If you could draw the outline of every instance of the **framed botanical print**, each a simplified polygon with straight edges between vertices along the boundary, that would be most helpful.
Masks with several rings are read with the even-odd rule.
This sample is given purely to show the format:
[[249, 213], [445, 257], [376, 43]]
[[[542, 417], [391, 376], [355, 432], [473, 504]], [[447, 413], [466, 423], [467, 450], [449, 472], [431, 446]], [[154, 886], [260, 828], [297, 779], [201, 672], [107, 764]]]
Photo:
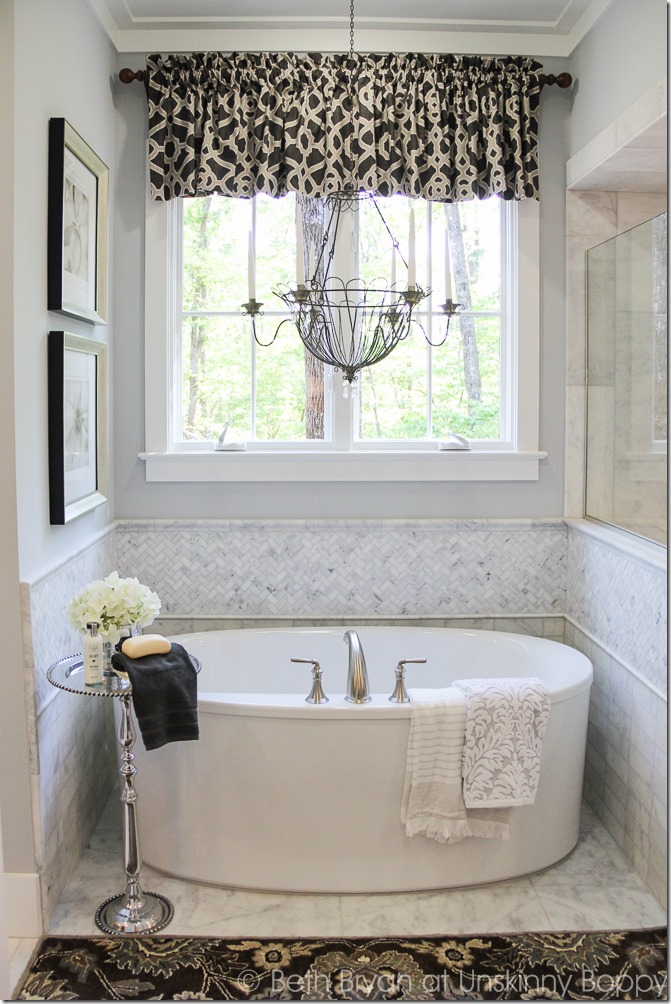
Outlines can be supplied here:
[[50, 524], [62, 525], [107, 501], [107, 396], [106, 347], [103, 343], [62, 331], [51, 331], [48, 337], [48, 415]]
[[64, 118], [52, 118], [49, 122], [48, 233], [48, 308], [96, 324], [107, 323], [107, 263], [109, 176], [108, 168]]

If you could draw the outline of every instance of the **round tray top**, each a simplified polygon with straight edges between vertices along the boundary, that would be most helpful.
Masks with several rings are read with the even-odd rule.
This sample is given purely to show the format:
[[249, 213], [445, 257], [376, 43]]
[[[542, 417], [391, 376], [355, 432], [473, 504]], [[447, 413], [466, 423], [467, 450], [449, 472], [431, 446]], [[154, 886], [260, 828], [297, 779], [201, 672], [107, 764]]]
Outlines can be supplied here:
[[102, 684], [88, 685], [84, 683], [83, 663], [81, 653], [57, 661], [49, 667], [46, 674], [49, 681], [54, 686], [69, 692], [86, 696], [109, 697], [119, 697], [131, 691], [131, 685], [129, 680], [116, 675], [104, 676]]

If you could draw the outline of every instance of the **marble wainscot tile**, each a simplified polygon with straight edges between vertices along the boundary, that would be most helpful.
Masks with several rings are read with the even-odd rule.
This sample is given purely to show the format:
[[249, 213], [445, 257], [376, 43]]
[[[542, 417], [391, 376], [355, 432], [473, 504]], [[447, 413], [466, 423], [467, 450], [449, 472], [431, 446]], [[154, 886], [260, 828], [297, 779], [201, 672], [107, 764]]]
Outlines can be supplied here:
[[666, 691], [666, 571], [655, 562], [658, 549], [650, 550], [653, 559], [648, 563], [640, 558], [636, 549], [614, 532], [598, 529], [583, 521], [571, 521], [569, 527], [567, 589], [567, 616], [595, 638], [607, 640], [608, 649], [624, 664], [645, 679], [662, 694]]
[[666, 701], [594, 641], [572, 626], [572, 645], [588, 653], [594, 667], [594, 681], [591, 689], [584, 796], [607, 827], [609, 837], [614, 839], [660, 903], [666, 902], [666, 868], [667, 846], [666, 810]]
[[140, 579], [151, 583], [163, 600], [163, 614], [181, 617], [358, 617], [363, 610], [371, 618], [517, 615], [562, 613], [564, 600], [565, 529], [560, 521], [483, 520], [479, 521], [315, 521], [310, 524], [272, 521], [174, 524], [151, 530], [123, 521], [117, 531], [120, 562], [133, 568]]
[[493, 630], [516, 633], [532, 636], [559, 640], [563, 641], [564, 635], [564, 616], [552, 617], [539, 617], [524, 618], [505, 618], [497, 617], [493, 619]]
[[116, 767], [112, 730], [111, 708], [93, 707], [97, 703], [55, 691], [46, 678], [46, 671], [51, 663], [81, 649], [80, 639], [68, 624], [65, 613], [66, 604], [84, 585], [107, 574], [116, 567], [116, 536], [114, 527], [109, 527], [81, 551], [29, 583], [23, 583], [21, 589], [29, 737], [36, 854], [40, 867], [42, 903], [47, 918], [72, 872], [105, 802]]
[[89, 582], [109, 574], [116, 566], [116, 537], [114, 528], [110, 528], [80, 552], [47, 573], [27, 584], [23, 595], [29, 605], [23, 612], [24, 621], [31, 640], [35, 681], [36, 706], [38, 714], [45, 701], [51, 697], [52, 689], [46, 678], [46, 669], [55, 661], [81, 650], [81, 640], [78, 634], [71, 629], [65, 614], [65, 609], [71, 598]]

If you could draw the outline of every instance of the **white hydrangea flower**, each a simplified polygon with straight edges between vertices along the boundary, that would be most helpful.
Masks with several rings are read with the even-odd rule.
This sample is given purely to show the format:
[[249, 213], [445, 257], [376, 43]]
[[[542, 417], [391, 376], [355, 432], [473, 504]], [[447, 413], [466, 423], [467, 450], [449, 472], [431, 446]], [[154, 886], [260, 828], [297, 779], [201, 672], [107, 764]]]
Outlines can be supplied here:
[[126, 625], [136, 625], [141, 628], [151, 624], [160, 611], [161, 602], [157, 594], [139, 582], [137, 578], [121, 578], [117, 571], [113, 571], [103, 580], [96, 580], [88, 584], [80, 593], [75, 596], [66, 609], [66, 613], [71, 624], [79, 632], [86, 633], [88, 622], [97, 622], [99, 626], [99, 633], [102, 638], [112, 641], [118, 640], [121, 628]]

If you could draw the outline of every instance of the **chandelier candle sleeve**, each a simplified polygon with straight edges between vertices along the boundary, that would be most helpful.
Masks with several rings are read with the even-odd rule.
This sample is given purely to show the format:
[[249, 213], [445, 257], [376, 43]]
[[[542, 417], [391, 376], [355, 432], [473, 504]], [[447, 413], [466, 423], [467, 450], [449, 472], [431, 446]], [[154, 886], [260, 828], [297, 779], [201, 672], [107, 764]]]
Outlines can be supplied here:
[[248, 298], [250, 302], [255, 300], [256, 294], [255, 257], [254, 237], [251, 229], [248, 236]]
[[411, 208], [409, 222], [409, 248], [408, 271], [408, 289], [414, 289], [416, 284], [415, 249], [415, 223], [414, 208]]
[[391, 266], [391, 289], [394, 290], [396, 285], [396, 248], [392, 243]]
[[451, 265], [449, 239], [449, 234], [446, 228], [445, 235], [445, 298], [446, 302], [452, 299], [451, 270]]

